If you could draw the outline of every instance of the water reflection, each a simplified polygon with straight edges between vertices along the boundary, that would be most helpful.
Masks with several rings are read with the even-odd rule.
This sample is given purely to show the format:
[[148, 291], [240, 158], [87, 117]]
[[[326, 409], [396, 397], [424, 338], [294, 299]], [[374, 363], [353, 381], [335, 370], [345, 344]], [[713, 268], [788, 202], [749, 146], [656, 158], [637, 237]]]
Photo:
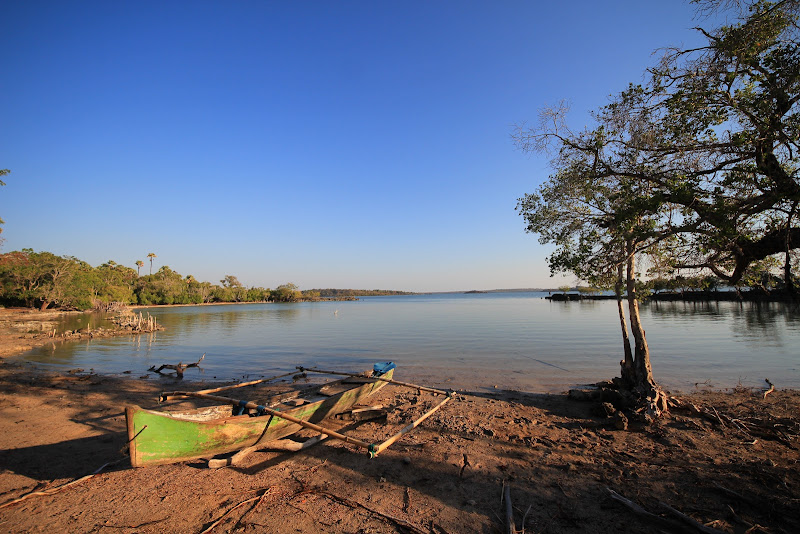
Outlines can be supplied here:
[[[541, 298], [543, 294], [480, 294], [476, 295], [437, 295], [371, 298], [353, 302], [231, 305], [145, 310], [155, 316], [166, 329], [155, 334], [49, 346], [27, 354], [29, 360], [114, 373], [130, 370], [142, 374], [152, 365], [196, 361], [205, 352], [204, 378], [237, 378], [290, 370], [296, 365], [321, 365], [351, 368], [369, 367], [373, 361], [394, 360], [401, 365], [405, 379], [415, 378], [444, 387], [484, 388], [495, 385], [532, 391], [560, 391], [573, 384], [586, 383], [617, 375], [622, 346], [615, 301], [553, 302]], [[777, 387], [800, 387], [796, 347], [800, 346], [800, 314], [784, 304], [681, 302], [646, 303], [641, 312], [653, 354], [653, 367], [658, 379], [670, 386], [685, 390], [697, 382], [712, 378], [720, 387], [735, 385], [741, 377], [761, 381], [763, 372], [782, 379]]]
[[102, 327], [107, 329], [110, 325], [110, 315], [106, 313], [98, 312], [92, 313], [70, 314], [63, 315], [58, 317], [56, 330], [58, 334], [69, 331], [81, 330], [86, 328], [95, 329]]
[[653, 302], [644, 308], [655, 320], [665, 321], [676, 324], [680, 324], [701, 319], [704, 327], [710, 328], [707, 322], [720, 323], [713, 328], [724, 328], [729, 335], [772, 346], [783, 346], [796, 341], [797, 334], [800, 329], [800, 315], [797, 311], [797, 307], [786, 303], [730, 302]]

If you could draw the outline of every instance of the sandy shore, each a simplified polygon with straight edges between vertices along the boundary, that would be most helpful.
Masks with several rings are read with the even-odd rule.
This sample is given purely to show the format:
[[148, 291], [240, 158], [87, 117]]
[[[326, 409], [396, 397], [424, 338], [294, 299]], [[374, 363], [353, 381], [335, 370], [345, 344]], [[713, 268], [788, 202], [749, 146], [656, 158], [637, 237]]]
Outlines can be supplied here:
[[[800, 391], [776, 391], [767, 396], [751, 390], [695, 393], [688, 400], [707, 409], [706, 415], [682, 409], [650, 426], [620, 432], [589, 403], [576, 402], [563, 395], [537, 395], [499, 390], [491, 394], [468, 394], [449, 404], [375, 460], [349, 445], [330, 440], [299, 453], [264, 451], [251, 454], [241, 467], [208, 470], [202, 461], [133, 469], [126, 457], [125, 404], [157, 407], [158, 392], [177, 388], [176, 380], [146, 381], [79, 374], [46, 373], [27, 363], [0, 361], [0, 528], [5, 532], [358, 532], [493, 533], [503, 531], [504, 506], [499, 502], [504, 484], [510, 484], [515, 524], [529, 532], [666, 532], [694, 530], [678, 513], [722, 532], [800, 532]], [[366, 422], [345, 431], [369, 442], [392, 434], [435, 401], [429, 396], [389, 385], [375, 402], [392, 407], [387, 423]], [[23, 350], [28, 341], [4, 328], [0, 335], [1, 354]], [[9, 505], [30, 492], [53, 489], [89, 474], [111, 461], [113, 465], [52, 495], [37, 495]], [[636, 512], [608, 490], [644, 508]], [[334, 421], [327, 424], [339, 428], [349, 423]]]

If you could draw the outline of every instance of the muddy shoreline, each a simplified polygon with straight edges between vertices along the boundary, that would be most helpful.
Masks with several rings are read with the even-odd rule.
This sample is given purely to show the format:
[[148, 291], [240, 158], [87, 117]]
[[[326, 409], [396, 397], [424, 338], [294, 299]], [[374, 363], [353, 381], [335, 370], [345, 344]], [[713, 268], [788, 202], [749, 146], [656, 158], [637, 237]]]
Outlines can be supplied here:
[[[0, 359], [0, 524], [4, 532], [201, 532], [494, 533], [503, 531], [504, 506], [499, 503], [504, 484], [510, 485], [515, 525], [529, 532], [696, 532], [676, 511], [719, 532], [800, 532], [800, 439], [800, 392], [779, 389], [764, 397], [763, 391], [739, 388], [729, 392], [703, 392], [681, 397], [685, 403], [704, 408], [706, 413], [677, 409], [655, 424], [620, 431], [590, 403], [570, 400], [567, 395], [529, 394], [504, 390], [460, 395], [377, 458], [372, 460], [353, 446], [329, 440], [301, 452], [259, 451], [248, 457], [242, 466], [209, 471], [202, 460], [134, 470], [126, 457], [125, 404], [156, 408], [159, 391], [200, 388], [198, 384], [166, 377], [148, 381], [79, 373], [49, 373], [29, 363]], [[326, 425], [372, 443], [399, 430], [436, 402], [430, 395], [388, 385], [374, 401], [391, 408], [386, 423], [330, 421]], [[76, 480], [80, 481], [52, 495], [37, 495], [10, 505], [31, 492], [52, 490]], [[9, 333], [8, 349], [28, 342]], [[112, 464], [91, 478], [80, 479], [108, 463]], [[188, 406], [184, 403], [162, 406], [168, 410]], [[642, 507], [635, 511], [624, 500]]]

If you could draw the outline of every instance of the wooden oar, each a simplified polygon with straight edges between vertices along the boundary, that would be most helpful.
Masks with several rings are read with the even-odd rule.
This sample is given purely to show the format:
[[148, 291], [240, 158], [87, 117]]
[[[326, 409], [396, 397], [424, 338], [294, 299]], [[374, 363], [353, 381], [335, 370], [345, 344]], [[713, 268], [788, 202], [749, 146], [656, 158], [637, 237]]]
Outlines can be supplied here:
[[242, 401], [232, 398], [208, 394], [193, 392], [176, 392], [176, 394], [190, 397], [206, 399], [236, 406], [241, 406], [248, 409], [253, 409], [266, 414], [284, 419], [308, 429], [314, 430], [319, 433], [324, 434], [344, 442], [353, 444], [366, 449], [371, 453], [375, 446], [357, 439], [342, 434], [307, 421], [302, 420], [288, 414], [248, 401]]
[[[208, 394], [257, 384], [267, 382], [292, 375], [296, 374], [296, 371], [292, 371], [287, 373], [268, 378], [260, 379], [237, 384], [198, 391], [198, 393]], [[164, 402], [187, 397], [180, 392], [163, 392], [160, 397], [159, 402]]]
[[369, 450], [371, 457], [374, 457], [394, 443], [407, 433], [415, 428], [431, 415], [441, 408], [442, 406], [453, 398], [453, 395], [449, 395], [437, 405], [419, 418], [408, 425], [399, 432], [385, 441], [377, 445], [373, 445]]
[[298, 366], [297, 369], [304, 372], [310, 372], [346, 376], [357, 378], [368, 378], [371, 380], [376, 380], [388, 383], [428, 392], [439, 395], [447, 396], [451, 395], [448, 392], [414, 384], [383, 378], [379, 376], [366, 376], [363, 374], [359, 374], [334, 371], [322, 370], [315, 368], [309, 368]]

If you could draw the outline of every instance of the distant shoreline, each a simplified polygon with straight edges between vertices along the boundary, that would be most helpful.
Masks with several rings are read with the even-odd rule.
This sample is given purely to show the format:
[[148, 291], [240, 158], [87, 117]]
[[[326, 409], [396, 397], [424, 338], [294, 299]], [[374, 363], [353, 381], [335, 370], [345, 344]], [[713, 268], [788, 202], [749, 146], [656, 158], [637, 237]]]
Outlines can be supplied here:
[[[721, 291], [717, 292], [698, 292], [672, 293], [657, 293], [648, 296], [644, 301], [667, 302], [798, 302], [789, 295], [784, 293], [767, 294], [751, 291], [738, 293], [734, 291]], [[556, 301], [608, 300], [616, 300], [616, 295], [584, 295], [576, 293], [569, 293], [557, 292], [545, 297], [545, 299]]]

